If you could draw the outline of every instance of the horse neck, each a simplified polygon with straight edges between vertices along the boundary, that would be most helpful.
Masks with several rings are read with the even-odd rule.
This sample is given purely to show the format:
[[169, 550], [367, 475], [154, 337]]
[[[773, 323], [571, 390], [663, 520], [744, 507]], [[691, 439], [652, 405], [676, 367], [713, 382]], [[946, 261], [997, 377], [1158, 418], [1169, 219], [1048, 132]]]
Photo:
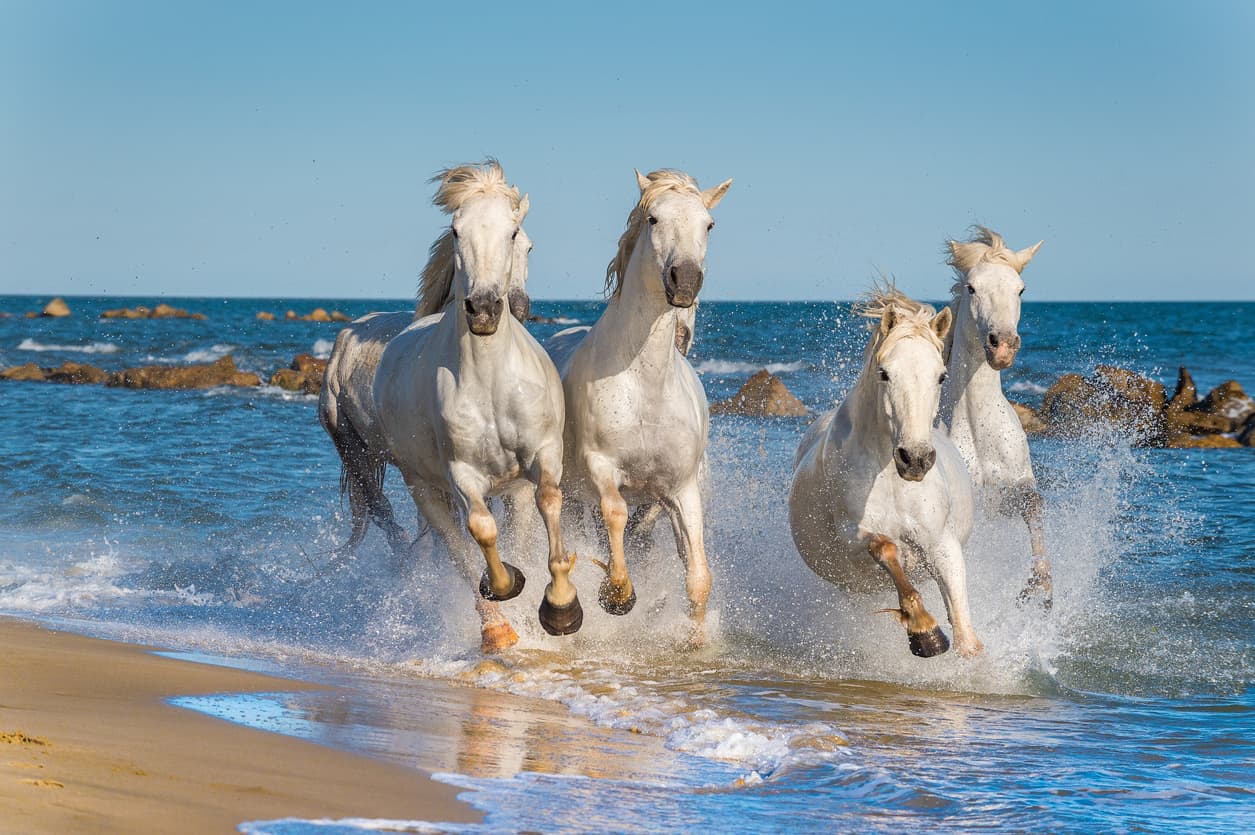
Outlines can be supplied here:
[[648, 273], [656, 268], [654, 255], [648, 234], [643, 232], [632, 253], [618, 293], [610, 299], [598, 325], [605, 323], [604, 333], [612, 336], [615, 345], [625, 358], [633, 358], [648, 365], [670, 368], [670, 358], [675, 346], [675, 326], [676, 308], [668, 303], [659, 278]]
[[956, 311], [953, 339], [948, 369], [948, 378], [942, 394], [940, 412], [942, 420], [950, 426], [955, 419], [964, 419], [967, 412], [973, 408], [1005, 397], [1002, 390], [1001, 373], [988, 365], [978, 328], [967, 312], [967, 301], [962, 299]]

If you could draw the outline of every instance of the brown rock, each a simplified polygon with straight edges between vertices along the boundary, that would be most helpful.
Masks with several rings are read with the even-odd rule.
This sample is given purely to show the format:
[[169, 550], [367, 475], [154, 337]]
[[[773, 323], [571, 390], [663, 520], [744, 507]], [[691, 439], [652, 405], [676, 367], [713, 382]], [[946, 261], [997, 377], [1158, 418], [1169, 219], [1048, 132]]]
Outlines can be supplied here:
[[23, 365], [6, 368], [0, 371], [0, 379], [19, 381], [44, 381], [47, 377], [47, 372], [33, 363], [28, 363]]
[[1242, 445], [1250, 447], [1255, 445], [1255, 415], [1252, 415], [1238, 434], [1237, 439]]
[[142, 305], [133, 308], [111, 309], [101, 313], [99, 318], [108, 319], [166, 319], [171, 318], [204, 320], [208, 318], [202, 313], [190, 313], [185, 309], [177, 308], [165, 303], [160, 303], [151, 309]]
[[257, 313], [255, 318], [260, 321], [274, 321], [276, 317], [274, 314], [266, 311], [261, 311]]
[[71, 315], [70, 309], [65, 301], [60, 297], [56, 297], [46, 305], [41, 314], [44, 317], [67, 317]]
[[95, 366], [70, 361], [66, 361], [60, 367], [47, 370], [45, 379], [50, 382], [73, 384], [98, 384], [103, 383], [109, 378], [109, 373]]
[[1011, 401], [1011, 405], [1020, 421], [1025, 432], [1029, 434], [1036, 434], [1045, 433], [1048, 427], [1035, 410], [1028, 406], [1017, 402]]
[[304, 318], [306, 321], [323, 322], [328, 322], [332, 321], [330, 314], [324, 308], [316, 308]]
[[208, 319], [207, 315], [199, 312], [192, 313], [187, 317], [194, 320], [206, 320]]
[[1231, 436], [1220, 434], [1206, 434], [1201, 436], [1190, 435], [1179, 435], [1170, 437], [1166, 445], [1173, 448], [1240, 448], [1244, 445]]
[[299, 320], [300, 318], [297, 313], [293, 310], [289, 309], [284, 315], [284, 319], [288, 321]]
[[1255, 412], [1255, 402], [1236, 381], [1231, 380], [1223, 383], [1210, 391], [1206, 397], [1191, 408], [1196, 411], [1228, 418], [1233, 421], [1234, 429], [1242, 426]]
[[174, 307], [164, 303], [160, 303], [150, 312], [150, 318], [187, 318], [188, 314], [186, 310]]
[[308, 394], [316, 394], [320, 392], [324, 374], [328, 360], [316, 358], [308, 354], [301, 354], [296, 356], [288, 368], [277, 370], [270, 378], [270, 384], [291, 391], [301, 391]]
[[316, 358], [309, 354], [302, 353], [296, 356], [290, 366], [294, 370], [304, 373], [316, 373], [321, 376], [324, 373], [328, 363], [327, 359]]
[[1167, 404], [1168, 409], [1183, 409], [1193, 405], [1198, 401], [1196, 385], [1186, 367], [1180, 366], [1178, 372], [1178, 378], [1174, 392]]
[[337, 310], [332, 312], [330, 317], [332, 321], [339, 322], [348, 322], [352, 321], [351, 317]]
[[808, 415], [809, 411], [801, 400], [790, 392], [781, 380], [763, 369], [752, 376], [735, 395], [728, 399], [711, 405], [710, 410], [712, 414], [737, 414], [749, 416], [785, 416], [794, 417]]
[[1044, 395], [1040, 414], [1052, 433], [1067, 435], [1081, 435], [1095, 427], [1105, 427], [1131, 435], [1138, 444], [1153, 446], [1162, 445], [1167, 433], [1164, 421], [1165, 389], [1163, 385], [1127, 370], [1109, 366], [1098, 366], [1090, 379], [1074, 374], [1063, 375]]
[[260, 386], [260, 378], [255, 374], [238, 371], [232, 356], [228, 355], [213, 363], [178, 367], [162, 366], [148, 366], [111, 373], [106, 385], [118, 387], [153, 389], [201, 389], [222, 386]]
[[1245, 410], [1244, 418], [1255, 412], [1255, 405], [1236, 382], [1231, 381], [1216, 388], [1202, 401], [1198, 400], [1196, 386], [1187, 369], [1182, 366], [1179, 370], [1176, 388], [1165, 409], [1166, 431], [1174, 446], [1176, 436], [1202, 435], [1235, 432], [1243, 422], [1227, 413], [1243, 414], [1245, 405], [1250, 404], [1249, 410]]
[[38, 318], [40, 314], [33, 311], [30, 311], [25, 314], [25, 318], [30, 319]]

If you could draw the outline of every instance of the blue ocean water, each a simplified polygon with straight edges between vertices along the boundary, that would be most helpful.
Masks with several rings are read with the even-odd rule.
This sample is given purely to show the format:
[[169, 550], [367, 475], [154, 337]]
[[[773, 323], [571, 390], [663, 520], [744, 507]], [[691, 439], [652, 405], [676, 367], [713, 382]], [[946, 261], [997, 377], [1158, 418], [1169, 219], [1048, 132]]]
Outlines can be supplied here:
[[[660, 530], [652, 553], [631, 568], [641, 603], [621, 620], [587, 606], [585, 629], [570, 639], [549, 638], [534, 622], [542, 581], [506, 607], [523, 641], [499, 661], [480, 658], [469, 591], [431, 543], [412, 564], [397, 566], [374, 531], [354, 562], [332, 571], [327, 558], [349, 529], [338, 494], [338, 459], [315, 419], [315, 399], [270, 388], [174, 392], [0, 382], [0, 493], [8, 498], [0, 531], [0, 612], [52, 619], [88, 631], [263, 664], [344, 685], [339, 693], [183, 701], [187, 707], [441, 771], [484, 811], [491, 831], [888, 830], [1083, 832], [1206, 831], [1255, 829], [1254, 731], [1255, 520], [1249, 511], [1255, 464], [1251, 450], [1140, 450], [1111, 435], [1070, 442], [1034, 438], [1033, 453], [1047, 501], [1047, 538], [1055, 568], [1056, 606], [1049, 616], [1013, 603], [1028, 567], [1027, 537], [1016, 523], [982, 519], [967, 548], [973, 617], [988, 651], [978, 660], [913, 658], [895, 622], [873, 612], [893, 600], [847, 598], [810, 574], [791, 547], [784, 510], [790, 459], [806, 421], [720, 417], [712, 422], [709, 546], [715, 580], [710, 647], [681, 651], [683, 580], [673, 546]], [[300, 352], [327, 354], [338, 325], [255, 320], [257, 310], [336, 308], [354, 316], [408, 302], [186, 298], [175, 302], [207, 320], [100, 321], [98, 311], [152, 299], [69, 298], [75, 316], [60, 320], [0, 318], [0, 366], [85, 361], [110, 369], [153, 363], [203, 362], [231, 353], [240, 367], [267, 375]], [[1060, 374], [1110, 362], [1171, 383], [1186, 364], [1202, 390], [1231, 378], [1255, 387], [1255, 304], [1028, 304], [1022, 322], [1025, 349], [1003, 380], [1012, 398], [1033, 404]], [[826, 409], [852, 384], [866, 332], [844, 303], [704, 303], [692, 358], [712, 400], [727, 397], [757, 368], [769, 367], [816, 412]], [[534, 312], [563, 322], [534, 326], [541, 339], [571, 321], [593, 322], [596, 302], [535, 302]], [[250, 823], [253, 833], [359, 832], [369, 823]], [[413, 508], [393, 473], [387, 485], [402, 524], [415, 530]], [[47, 299], [0, 296], [0, 311], [38, 310]], [[574, 578], [590, 602], [598, 571], [584, 560]], [[537, 580], [544, 575], [541, 550], [515, 560]], [[597, 553], [596, 537], [572, 540], [579, 553]]]

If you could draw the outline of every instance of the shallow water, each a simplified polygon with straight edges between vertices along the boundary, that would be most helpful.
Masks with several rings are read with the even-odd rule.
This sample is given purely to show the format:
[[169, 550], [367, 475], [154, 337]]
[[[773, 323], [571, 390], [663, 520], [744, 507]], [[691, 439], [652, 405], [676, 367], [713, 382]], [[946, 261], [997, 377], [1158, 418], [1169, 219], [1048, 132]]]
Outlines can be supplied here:
[[[1006, 519], [980, 520], [967, 550], [973, 617], [988, 651], [978, 660], [911, 657], [899, 626], [873, 611], [892, 604], [892, 594], [847, 598], [810, 574], [792, 549], [784, 513], [789, 461], [805, 422], [717, 417], [712, 426], [708, 541], [715, 581], [710, 646], [686, 650], [681, 567], [665, 532], [632, 568], [640, 603], [625, 619], [603, 614], [592, 601], [599, 570], [583, 559], [574, 573], [587, 605], [585, 628], [567, 640], [543, 635], [533, 616], [544, 584], [542, 549], [518, 559], [533, 581], [507, 609], [522, 637], [520, 648], [493, 662], [480, 658], [470, 594], [438, 549], [425, 542], [415, 565], [397, 566], [374, 531], [353, 563], [327, 571], [328, 552], [347, 534], [347, 514], [338, 501], [338, 460], [316, 421], [314, 399], [270, 389], [161, 392], [0, 383], [0, 491], [10, 497], [0, 529], [0, 612], [72, 619], [78, 629], [231, 657], [345, 685], [343, 691], [179, 701], [187, 707], [441, 771], [486, 813], [492, 830], [619, 831], [830, 829], [846, 830], [1205, 831], [1254, 828], [1252, 634], [1255, 618], [1255, 525], [1246, 500], [1255, 484], [1251, 450], [1132, 450], [1119, 438], [1032, 442], [1044, 494], [1057, 597], [1050, 615], [1013, 603], [1027, 570], [1027, 536]], [[1028, 304], [1022, 329], [1026, 347], [1004, 380], [1013, 397], [1034, 404], [1057, 375], [1109, 361], [1173, 382], [1178, 364], [1188, 365], [1202, 390], [1231, 377], [1255, 386], [1255, 357], [1241, 349], [1255, 334], [1255, 305]], [[337, 326], [253, 320], [257, 310], [338, 308], [353, 315], [406, 303], [180, 300], [177, 305], [210, 315], [207, 321], [98, 321], [94, 312], [146, 300], [72, 299], [70, 320], [0, 319], [0, 365], [85, 361], [112, 369], [148, 363], [206, 361], [231, 352], [240, 367], [267, 375], [298, 352], [327, 352]], [[864, 334], [844, 304], [703, 304], [693, 358], [712, 400], [730, 395], [756, 367], [769, 366], [812, 408], [825, 409], [851, 384]], [[372, 824], [250, 824], [253, 833], [357, 832]], [[535, 312], [591, 322], [596, 304], [537, 302]], [[387, 485], [402, 524], [414, 531], [414, 513], [392, 473]], [[38, 309], [42, 300], [0, 296], [0, 310]], [[595, 535], [575, 533], [570, 541], [580, 554], [596, 554]], [[925, 582], [926, 603], [940, 609], [934, 584]]]

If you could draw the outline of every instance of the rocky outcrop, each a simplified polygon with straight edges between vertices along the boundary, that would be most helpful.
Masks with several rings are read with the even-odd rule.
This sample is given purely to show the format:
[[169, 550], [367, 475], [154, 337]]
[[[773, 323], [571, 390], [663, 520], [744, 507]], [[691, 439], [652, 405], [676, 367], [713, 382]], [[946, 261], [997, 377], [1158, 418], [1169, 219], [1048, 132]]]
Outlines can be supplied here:
[[1153, 446], [1161, 446], [1166, 434], [1164, 416], [1166, 393], [1163, 385], [1127, 370], [1111, 366], [1098, 366], [1089, 378], [1067, 373], [1047, 391], [1043, 398], [1040, 415], [1052, 434], [1077, 436], [1090, 432], [1097, 426], [1130, 435], [1138, 444]]
[[232, 356], [228, 355], [213, 363], [178, 367], [164, 366], [146, 366], [112, 373], [106, 382], [107, 386], [140, 389], [202, 389], [223, 386], [260, 386], [260, 378], [256, 374], [238, 371]]
[[56, 297], [47, 304], [40, 315], [44, 317], [60, 318], [70, 316], [71, 312], [67, 303], [60, 297]]
[[276, 317], [274, 314], [267, 311], [260, 311], [255, 316], [256, 320], [261, 321], [274, 321]]
[[1166, 397], [1163, 385], [1127, 370], [1108, 366], [1099, 366], [1089, 378], [1074, 374], [1063, 375], [1045, 394], [1039, 414], [1051, 435], [1081, 436], [1099, 429], [1126, 434], [1141, 446], [1227, 448], [1255, 444], [1255, 403], [1235, 380], [1222, 383], [1200, 400], [1195, 382], [1186, 368], [1181, 367], [1172, 397]]
[[733, 414], [758, 417], [767, 416], [798, 417], [809, 415], [809, 411], [801, 400], [791, 393], [780, 379], [763, 369], [753, 375], [736, 394], [729, 399], [712, 404], [709, 411], [713, 414]]
[[99, 318], [106, 319], [187, 319], [204, 320], [208, 318], [202, 313], [190, 313], [186, 310], [163, 303], [159, 303], [153, 308], [141, 305], [134, 308], [111, 309], [102, 312]]
[[68, 361], [55, 368], [41, 368], [32, 363], [0, 370], [0, 379], [22, 381], [50, 382], [68, 384], [97, 384], [105, 382], [109, 373], [94, 366]]
[[327, 360], [313, 357], [308, 354], [301, 354], [296, 356], [289, 367], [277, 370], [269, 380], [269, 384], [291, 391], [300, 391], [307, 394], [315, 395], [320, 392], [325, 371], [327, 364]]
[[45, 381], [47, 377], [47, 371], [33, 363], [28, 363], [23, 365], [10, 367], [0, 370], [0, 379], [15, 381]]
[[316, 308], [308, 314], [302, 316], [290, 309], [284, 313], [284, 321], [333, 322], [347, 322], [352, 321], [351, 317], [338, 310], [330, 312], [330, 313], [323, 308]]

